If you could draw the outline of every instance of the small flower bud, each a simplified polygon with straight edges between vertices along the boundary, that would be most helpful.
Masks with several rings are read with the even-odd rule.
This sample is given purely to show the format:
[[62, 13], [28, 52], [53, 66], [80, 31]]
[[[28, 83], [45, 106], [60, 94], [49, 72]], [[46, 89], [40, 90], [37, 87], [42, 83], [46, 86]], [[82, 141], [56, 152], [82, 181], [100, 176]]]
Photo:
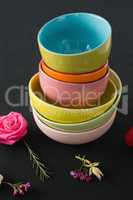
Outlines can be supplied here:
[[1, 185], [4, 178], [0, 173], [0, 185]]

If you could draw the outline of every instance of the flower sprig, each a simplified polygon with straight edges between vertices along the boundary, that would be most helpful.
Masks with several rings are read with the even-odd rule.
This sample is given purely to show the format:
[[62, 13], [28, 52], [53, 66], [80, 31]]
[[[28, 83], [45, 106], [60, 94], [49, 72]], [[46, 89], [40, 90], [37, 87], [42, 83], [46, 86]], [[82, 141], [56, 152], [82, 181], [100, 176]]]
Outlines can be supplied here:
[[32, 161], [32, 166], [34, 170], [35, 168], [36, 175], [39, 176], [40, 180], [40, 181], [44, 182], [44, 180], [50, 178], [47, 172], [47, 168], [46, 167], [40, 160], [40, 159], [37, 154], [36, 155], [25, 140], [24, 143], [28, 151], [30, 156], [30, 160]]
[[93, 179], [92, 178], [93, 175], [97, 177], [100, 182], [103, 176], [104, 176], [102, 172], [99, 168], [100, 162], [91, 162], [90, 160], [86, 159], [86, 156], [81, 157], [80, 155], [74, 157], [76, 158], [76, 159], [80, 161], [81, 161], [81, 166], [78, 170], [74, 170], [70, 172], [70, 174], [74, 179], [78, 179], [82, 181], [84, 181], [88, 183], [91, 183], [89, 182]]
[[5, 181], [3, 175], [0, 174], [0, 186], [3, 184], [7, 185], [10, 189], [11, 188], [12, 195], [15, 197], [20, 195], [24, 195], [27, 191], [28, 193], [28, 191], [31, 187], [31, 186], [30, 182], [25, 183], [19, 182], [21, 183], [15, 183], [15, 184]]
[[86, 159], [86, 156], [80, 157], [80, 155], [74, 157], [82, 162], [82, 167], [87, 168], [89, 171], [89, 176], [94, 175], [101, 181], [101, 180], [104, 175], [100, 169], [99, 168], [100, 162], [91, 162], [90, 160]]

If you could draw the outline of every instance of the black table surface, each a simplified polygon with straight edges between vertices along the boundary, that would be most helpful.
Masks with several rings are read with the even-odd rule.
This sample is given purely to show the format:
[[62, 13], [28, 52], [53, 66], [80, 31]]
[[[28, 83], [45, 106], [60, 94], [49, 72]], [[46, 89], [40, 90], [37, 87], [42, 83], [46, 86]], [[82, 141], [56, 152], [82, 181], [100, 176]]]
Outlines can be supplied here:
[[[29, 133], [27, 137], [28, 141], [53, 173], [53, 178], [43, 184], [38, 179], [35, 175], [28, 157], [27, 151], [24, 147], [22, 141], [11, 147], [0, 145], [0, 173], [12, 181], [30, 181], [33, 186], [33, 190], [22, 198], [26, 200], [40, 200], [45, 199], [49, 200], [56, 199], [75, 199], [79, 200], [84, 198], [91, 199], [128, 199], [132, 196], [133, 178], [133, 151], [126, 146], [123, 139], [125, 133], [129, 127], [133, 125], [133, 108], [132, 99], [133, 89], [132, 85], [133, 81], [133, 26], [132, 22], [133, 16], [133, 5], [132, 0], [121, 1], [117, 0], [50, 0], [46, 1], [42, 0], [1, 0], [0, 3], [0, 114], [2, 115], [14, 111], [22, 112], [29, 122]], [[42, 134], [36, 126], [34, 122], [28, 105], [23, 105], [23, 102], [17, 107], [10, 106], [5, 99], [5, 95], [8, 88], [12, 86], [25, 86], [25, 90], [27, 91], [28, 82], [32, 75], [38, 71], [38, 64], [40, 56], [37, 44], [37, 33], [42, 24], [54, 17], [69, 12], [76, 12], [79, 11], [92, 12], [102, 16], [108, 19], [112, 25], [113, 31], [113, 42], [111, 58], [109, 62], [111, 67], [118, 73], [121, 78], [124, 85], [128, 85], [129, 95], [128, 116], [118, 113], [117, 118], [113, 126], [104, 137], [92, 143], [78, 146], [73, 146], [60, 144], [51, 140]], [[77, 167], [79, 163], [74, 160], [74, 156], [79, 153], [82, 155], [86, 154], [90, 160], [101, 161], [104, 169], [105, 176], [102, 182], [94, 182], [89, 185], [73, 180], [69, 175], [69, 171]], [[13, 199], [9, 194], [5, 187], [0, 189], [0, 200], [8, 200]], [[16, 89], [11, 95], [10, 100], [14, 103], [20, 102], [20, 90]]]

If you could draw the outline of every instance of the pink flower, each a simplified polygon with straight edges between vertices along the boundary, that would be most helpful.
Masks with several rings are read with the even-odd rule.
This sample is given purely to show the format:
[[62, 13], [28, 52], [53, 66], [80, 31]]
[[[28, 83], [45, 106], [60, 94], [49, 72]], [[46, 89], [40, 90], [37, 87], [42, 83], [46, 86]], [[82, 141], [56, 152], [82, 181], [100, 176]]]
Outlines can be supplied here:
[[4, 116], [0, 116], [0, 143], [3, 144], [12, 145], [18, 141], [26, 135], [28, 131], [28, 124], [25, 118], [19, 113], [15, 112], [13, 112], [9, 113], [10, 114]]
[[14, 188], [13, 193], [14, 198], [16, 196], [23, 195], [27, 192], [29, 192], [27, 191], [31, 188], [31, 184], [28, 182], [24, 184], [15, 184], [11, 186]]

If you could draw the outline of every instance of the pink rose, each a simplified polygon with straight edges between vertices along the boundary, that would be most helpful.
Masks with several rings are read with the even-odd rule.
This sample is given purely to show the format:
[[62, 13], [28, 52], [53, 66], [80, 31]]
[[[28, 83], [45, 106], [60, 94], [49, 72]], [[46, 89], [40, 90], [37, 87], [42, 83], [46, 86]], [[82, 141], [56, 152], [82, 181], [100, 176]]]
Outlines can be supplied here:
[[25, 118], [19, 113], [15, 112], [13, 112], [9, 113], [10, 114], [4, 116], [0, 116], [0, 143], [3, 144], [11, 145], [17, 142], [18, 141], [26, 135], [28, 130], [28, 124]]

